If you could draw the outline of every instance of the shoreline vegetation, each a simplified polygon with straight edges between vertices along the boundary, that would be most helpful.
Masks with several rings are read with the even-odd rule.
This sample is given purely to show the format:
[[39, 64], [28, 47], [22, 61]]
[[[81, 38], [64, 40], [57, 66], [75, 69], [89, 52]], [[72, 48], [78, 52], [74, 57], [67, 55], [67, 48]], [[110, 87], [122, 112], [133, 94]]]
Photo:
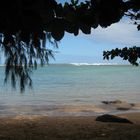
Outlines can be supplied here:
[[[106, 114], [106, 112], [102, 113], [105, 115], [87, 116], [54, 116], [32, 115], [24, 115], [6, 116], [0, 117], [0, 140], [94, 140], [135, 140], [133, 139], [138, 140], [140, 139], [140, 132], [139, 134], [140, 126], [140, 112], [135, 112], [128, 113], [127, 111], [130, 109], [139, 107], [139, 104], [135, 103], [130, 103], [118, 100], [113, 100], [115, 101], [102, 101], [102, 106], [106, 107], [107, 106], [113, 108], [117, 108], [115, 109], [121, 108], [122, 113], [117, 114], [113, 115], [110, 113]], [[80, 106], [76, 107], [78, 108], [69, 108], [65, 109], [66, 112], [73, 111], [77, 112], [78, 113]], [[84, 110], [86, 108], [91, 107], [89, 106], [84, 107], [80, 107]], [[100, 121], [97, 121], [98, 117], [104, 119]], [[125, 120], [125, 122], [120, 121], [120, 119], [121, 119]], [[126, 120], [132, 123], [126, 123], [125, 124]], [[105, 116], [105, 118], [101, 117], [99, 116]], [[108, 122], [108, 117], [110, 119]], [[115, 123], [113, 122], [115, 119]]]

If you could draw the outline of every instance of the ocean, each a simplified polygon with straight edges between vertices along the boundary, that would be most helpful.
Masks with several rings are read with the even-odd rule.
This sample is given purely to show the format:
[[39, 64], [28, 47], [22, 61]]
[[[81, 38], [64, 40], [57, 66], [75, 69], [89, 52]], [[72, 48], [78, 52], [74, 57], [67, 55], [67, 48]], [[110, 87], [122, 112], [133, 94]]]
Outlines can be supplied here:
[[[140, 103], [140, 66], [137, 67], [129, 65], [101, 65], [79, 64], [73, 63], [75, 64], [51, 64], [48, 66], [40, 67], [32, 73], [33, 87], [32, 89], [26, 88], [25, 93], [20, 93], [18, 85], [16, 89], [12, 89], [10, 83], [4, 84], [4, 68], [2, 65], [0, 68], [0, 101], [0, 116], [19, 115], [44, 115], [51, 116], [80, 115], [95, 115], [109, 112], [111, 110], [107, 110], [102, 104], [102, 101], [110, 101], [119, 100], [124, 102], [135, 103]], [[116, 109], [111, 111], [114, 112], [118, 112]]]

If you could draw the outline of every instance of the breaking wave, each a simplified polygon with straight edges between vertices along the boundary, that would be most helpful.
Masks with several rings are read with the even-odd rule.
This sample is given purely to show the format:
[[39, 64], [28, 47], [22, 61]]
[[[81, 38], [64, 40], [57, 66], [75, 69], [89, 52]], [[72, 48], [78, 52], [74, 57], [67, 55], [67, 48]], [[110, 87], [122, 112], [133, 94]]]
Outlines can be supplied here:
[[70, 63], [71, 65], [80, 66], [93, 66], [96, 65], [94, 66], [107, 65], [119, 65], [116, 63]]

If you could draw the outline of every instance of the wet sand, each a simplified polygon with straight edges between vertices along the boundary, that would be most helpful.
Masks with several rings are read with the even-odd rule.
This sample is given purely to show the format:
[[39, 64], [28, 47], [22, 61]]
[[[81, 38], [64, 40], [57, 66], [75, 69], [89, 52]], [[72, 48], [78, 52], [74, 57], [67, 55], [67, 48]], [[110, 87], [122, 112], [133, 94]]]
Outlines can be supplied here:
[[140, 112], [140, 103], [131, 103], [124, 101], [118, 100], [114, 100], [112, 101], [103, 101], [99, 104], [76, 104], [58, 105], [17, 105], [13, 106], [11, 105], [7, 106], [1, 105], [0, 108], [0, 116], [10, 116], [27, 115], [52, 116], [56, 116], [54, 117], [61, 116], [95, 116], [105, 114], [115, 114], [135, 112]]
[[106, 123], [95, 121], [96, 117], [91, 117], [86, 116], [82, 117], [78, 116], [79, 117], [65, 117], [58, 117], [36, 116], [26, 116], [4, 117], [0, 117], [0, 140], [140, 140], [140, 113], [131, 113], [127, 114], [119, 114], [118, 116], [126, 118], [133, 122], [133, 124], [113, 123]]
[[[13, 114], [13, 116], [9, 116], [5, 115], [0, 117], [0, 140], [140, 140], [140, 103], [130, 103], [123, 101], [115, 100], [113, 101], [102, 101], [102, 104], [98, 105], [68, 105], [51, 108], [44, 106], [35, 107], [33, 106], [26, 106], [6, 108], [2, 108], [0, 109], [5, 111], [5, 112]], [[102, 122], [96, 121], [96, 117], [103, 114], [114, 114], [117, 116], [130, 120], [133, 124], [120, 123]], [[22, 111], [25, 112], [35, 112], [39, 115], [27, 114], [17, 114]], [[46, 115], [46, 111], [48, 112], [52, 112], [52, 114]], [[132, 113], [127, 113], [130, 111]], [[93, 116], [89, 116], [93, 114]]]

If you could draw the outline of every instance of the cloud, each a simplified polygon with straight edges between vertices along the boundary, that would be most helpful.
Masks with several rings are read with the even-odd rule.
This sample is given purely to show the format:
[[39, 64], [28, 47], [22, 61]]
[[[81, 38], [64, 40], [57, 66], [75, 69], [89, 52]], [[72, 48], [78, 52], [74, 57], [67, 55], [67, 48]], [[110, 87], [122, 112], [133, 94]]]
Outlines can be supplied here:
[[140, 44], [140, 32], [137, 31], [137, 27], [131, 23], [128, 22], [128, 21], [125, 21], [121, 22], [113, 24], [107, 28], [103, 28], [99, 27], [96, 29], [92, 29], [92, 31], [91, 35], [87, 36], [83, 35], [88, 39], [89, 39], [95, 43], [95, 42], [98, 43], [114, 44], [123, 45], [123, 46], [125, 45], [129, 47], [134, 46], [134, 45], [139, 46]]

